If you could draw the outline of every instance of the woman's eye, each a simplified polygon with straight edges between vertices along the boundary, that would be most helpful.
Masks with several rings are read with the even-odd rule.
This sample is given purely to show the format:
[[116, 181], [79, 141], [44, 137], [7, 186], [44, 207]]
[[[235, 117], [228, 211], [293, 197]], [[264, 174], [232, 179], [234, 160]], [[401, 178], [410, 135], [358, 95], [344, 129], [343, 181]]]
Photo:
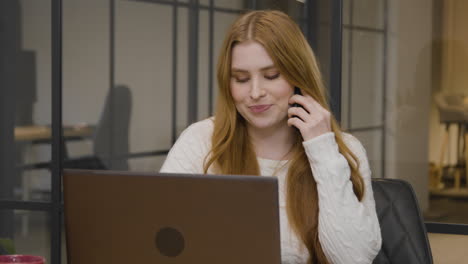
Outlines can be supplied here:
[[250, 79], [248, 78], [235, 78], [235, 81], [239, 83], [244, 83], [248, 81]]
[[273, 80], [279, 77], [280, 73], [275, 73], [277, 74], [270, 75], [266, 75], [265, 78], [271, 80]]

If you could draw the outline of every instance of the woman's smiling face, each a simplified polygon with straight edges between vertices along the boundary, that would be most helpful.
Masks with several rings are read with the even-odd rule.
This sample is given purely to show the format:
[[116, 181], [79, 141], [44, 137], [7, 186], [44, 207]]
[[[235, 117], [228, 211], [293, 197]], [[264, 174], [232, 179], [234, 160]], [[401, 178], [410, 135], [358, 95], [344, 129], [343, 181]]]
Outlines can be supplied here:
[[283, 77], [262, 45], [254, 41], [246, 41], [235, 45], [232, 51], [232, 58], [230, 87], [232, 96], [237, 110], [252, 128], [261, 129], [283, 126], [287, 126], [287, 112], [289, 107], [288, 100], [293, 94], [293, 88]]

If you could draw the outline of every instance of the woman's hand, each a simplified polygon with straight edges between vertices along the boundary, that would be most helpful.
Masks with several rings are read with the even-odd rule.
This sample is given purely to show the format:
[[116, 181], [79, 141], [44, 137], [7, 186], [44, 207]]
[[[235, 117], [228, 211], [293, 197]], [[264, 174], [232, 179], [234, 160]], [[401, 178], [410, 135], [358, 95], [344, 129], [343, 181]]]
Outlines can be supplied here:
[[296, 95], [298, 94], [292, 96], [289, 100], [289, 104], [293, 105], [293, 104], [297, 103], [303, 107], [290, 107], [288, 110], [288, 126], [294, 126], [299, 129], [304, 140], [307, 141], [321, 135], [331, 131], [331, 123], [330, 119], [331, 115], [330, 112], [325, 109], [314, 99], [309, 95]]

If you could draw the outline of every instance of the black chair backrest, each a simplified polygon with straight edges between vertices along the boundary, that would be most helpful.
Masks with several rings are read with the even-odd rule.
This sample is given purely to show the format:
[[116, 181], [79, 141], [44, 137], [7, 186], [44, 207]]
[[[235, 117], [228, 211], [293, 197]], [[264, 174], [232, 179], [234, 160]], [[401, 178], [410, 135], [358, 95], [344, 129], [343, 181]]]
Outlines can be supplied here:
[[125, 85], [116, 85], [112, 92], [112, 97], [109, 91], [106, 99], [103, 111], [95, 132], [94, 141], [94, 153], [101, 161], [106, 168], [114, 170], [128, 170], [129, 168], [128, 162], [126, 157], [129, 153], [129, 144], [130, 122], [132, 106], [132, 96], [130, 88]]
[[433, 263], [431, 251], [427, 236], [427, 234], [415, 194], [410, 184], [405, 181], [396, 179], [372, 179], [372, 184], [378, 217], [381, 229], [382, 239], [382, 246], [381, 250], [373, 262], [375, 264], [399, 263], [416, 264], [423, 264]]

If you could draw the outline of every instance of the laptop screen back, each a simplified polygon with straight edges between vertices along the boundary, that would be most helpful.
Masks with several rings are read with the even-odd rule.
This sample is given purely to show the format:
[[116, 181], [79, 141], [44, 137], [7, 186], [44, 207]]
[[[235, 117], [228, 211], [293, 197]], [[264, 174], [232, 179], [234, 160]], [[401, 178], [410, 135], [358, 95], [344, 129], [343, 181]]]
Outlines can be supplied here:
[[277, 180], [271, 177], [243, 176], [166, 174], [158, 173], [151, 174], [128, 172], [69, 170], [64, 170], [64, 192], [65, 218], [69, 264], [119, 263], [191, 263], [195, 264], [226, 263], [280, 263], [280, 245]]

